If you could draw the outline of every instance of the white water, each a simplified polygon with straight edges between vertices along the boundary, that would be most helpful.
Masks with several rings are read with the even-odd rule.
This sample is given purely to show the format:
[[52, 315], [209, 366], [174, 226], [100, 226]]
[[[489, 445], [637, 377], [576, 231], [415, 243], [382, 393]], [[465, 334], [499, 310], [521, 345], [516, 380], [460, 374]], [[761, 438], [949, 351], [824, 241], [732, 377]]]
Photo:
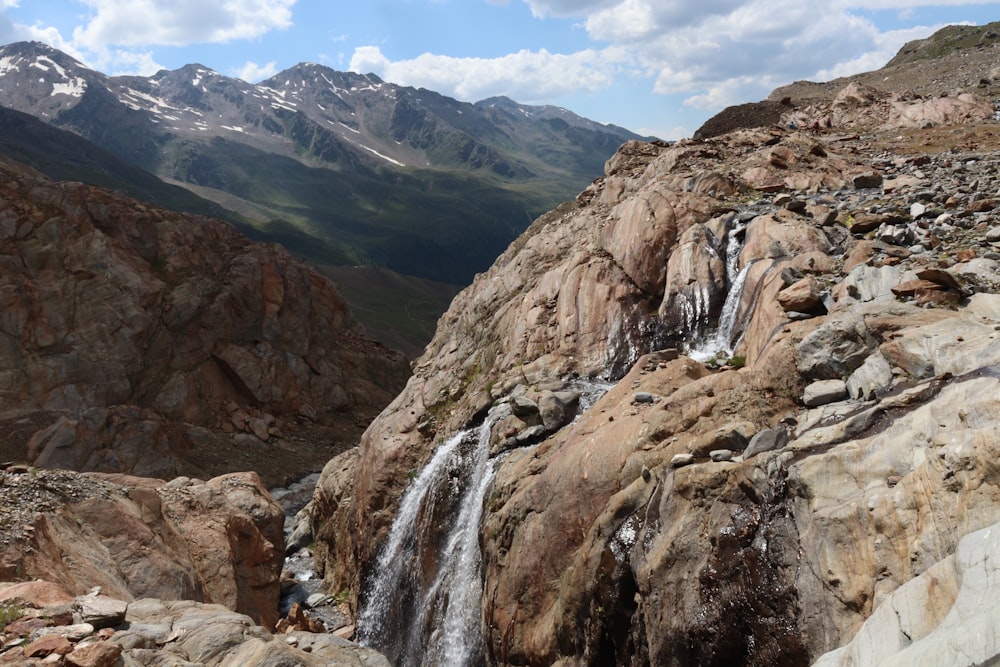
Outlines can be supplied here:
[[[368, 586], [358, 618], [358, 635], [361, 643], [384, 651], [396, 665], [470, 666], [484, 663], [485, 654], [481, 625], [482, 563], [478, 536], [485, 499], [503, 457], [489, 458], [491, 429], [498, 419], [509, 413], [509, 405], [503, 403], [491, 410], [482, 426], [460, 432], [439, 446], [431, 459], [407, 487]], [[584, 413], [613, 385], [602, 381], [574, 380], [566, 388], [581, 392], [578, 414]], [[423, 564], [429, 561], [438, 565], [429, 577], [423, 570]], [[440, 523], [448, 526], [444, 540], [432, 539], [440, 534]]]
[[[482, 662], [484, 653], [480, 619], [480, 604], [482, 592], [482, 561], [479, 546], [479, 530], [484, 497], [493, 480], [497, 462], [489, 459], [491, 426], [509, 408], [505, 405], [494, 409], [478, 429], [460, 432], [441, 445], [406, 491], [377, 562], [376, 569], [358, 619], [358, 632], [361, 643], [384, 651], [399, 664], [471, 665]], [[423, 529], [436, 519], [450, 521], [440, 552], [429, 556], [438, 565], [429, 586], [421, 586], [421, 564], [428, 556], [422, 549], [434, 549], [435, 544], [423, 544], [436, 531]], [[435, 503], [443, 500], [457, 503], [457, 515], [435, 517]], [[425, 638], [424, 628], [434, 628]]]
[[[694, 340], [686, 351], [686, 355], [702, 363], [721, 356], [730, 357], [740, 341], [742, 327], [736, 325], [745, 283], [751, 263], [739, 270], [739, 257], [742, 246], [737, 237], [746, 227], [735, 227], [727, 234], [726, 258], [727, 282], [729, 286], [726, 299], [723, 305], [716, 328], [700, 339]], [[689, 327], [688, 331], [698, 331], [697, 323]]]

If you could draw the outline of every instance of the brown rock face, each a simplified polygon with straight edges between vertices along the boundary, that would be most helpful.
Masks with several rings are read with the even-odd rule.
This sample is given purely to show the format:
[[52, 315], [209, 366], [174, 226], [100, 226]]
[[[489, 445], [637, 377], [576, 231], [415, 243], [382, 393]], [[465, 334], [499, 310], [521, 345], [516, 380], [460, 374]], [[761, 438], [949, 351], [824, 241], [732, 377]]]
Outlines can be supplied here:
[[[992, 209], [970, 212], [966, 184], [991, 192], [1000, 189], [997, 152], [887, 157], [876, 139], [777, 128], [736, 131], [707, 141], [624, 145], [600, 178], [575, 201], [543, 217], [453, 303], [406, 388], [365, 432], [356, 461], [341, 460], [324, 472], [314, 506], [327, 582], [335, 590], [350, 588], [360, 602], [404, 491], [455, 432], [481, 422], [495, 403], [509, 410], [492, 427], [495, 476], [479, 501], [483, 516], [474, 536], [482, 556], [480, 615], [483, 645], [476, 660], [499, 665], [804, 665], [845, 642], [897, 587], [951, 556], [963, 535], [1000, 521], [996, 480], [1000, 303], [990, 262], [995, 262]], [[400, 551], [411, 603], [438, 572], [456, 495], [466, 473], [457, 462], [416, 517], [422, 549]], [[596, 378], [617, 382], [602, 398], [554, 432], [539, 432], [536, 397]], [[685, 355], [693, 326], [716, 329], [725, 310], [740, 342], [704, 365]], [[953, 216], [913, 218], [910, 199], [952, 201]], [[740, 242], [741, 292], [728, 299], [732, 284], [722, 240]], [[865, 238], [884, 224], [901, 229], [922, 248], [896, 245], [886, 236]], [[807, 384], [832, 379], [841, 391], [803, 402]], [[923, 278], [951, 300], [921, 300], [908, 284]], [[884, 99], [860, 89], [846, 92], [840, 105], [855, 107]], [[416, 635], [426, 639], [442, 631], [433, 617]], [[694, 317], [684, 310], [697, 296], [704, 305]]]
[[[0, 414], [7, 418], [44, 414], [45, 431], [4, 440], [4, 458], [27, 459], [46, 466], [165, 476], [204, 475], [255, 466], [272, 484], [287, 475], [318, 469], [325, 452], [314, 462], [295, 461], [304, 454], [286, 456], [290, 463], [264, 464], [263, 442], [275, 435], [282, 449], [299, 437], [343, 440], [358, 418], [375, 413], [389, 401], [408, 373], [403, 358], [364, 338], [332, 284], [276, 246], [253, 244], [225, 223], [163, 211], [99, 189], [72, 183], [54, 183], [13, 163], [3, 163], [0, 186], [0, 305]], [[231, 415], [239, 409], [258, 421], [235, 426]]]
[[[4, 540], [0, 554], [0, 580], [43, 578], [76, 595], [99, 585], [106, 594], [126, 600], [143, 597], [214, 602], [249, 616], [262, 625], [272, 626], [278, 617], [279, 580], [283, 556], [283, 511], [266, 491], [255, 473], [235, 473], [203, 482], [180, 477], [169, 482], [119, 475], [79, 474], [62, 471], [23, 473], [0, 472], [4, 492], [0, 496], [8, 514], [3, 522]], [[23, 592], [14, 587], [0, 591], [4, 595], [44, 602], [34, 588]], [[12, 506], [19, 501], [29, 506], [16, 513]]]

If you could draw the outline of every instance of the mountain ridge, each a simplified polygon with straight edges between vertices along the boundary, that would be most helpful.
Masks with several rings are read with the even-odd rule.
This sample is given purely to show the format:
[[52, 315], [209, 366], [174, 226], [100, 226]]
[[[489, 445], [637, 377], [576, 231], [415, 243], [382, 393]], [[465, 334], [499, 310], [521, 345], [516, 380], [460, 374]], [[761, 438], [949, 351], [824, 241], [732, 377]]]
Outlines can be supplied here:
[[[386, 83], [376, 76], [342, 72], [314, 63], [300, 63], [254, 85], [195, 63], [149, 76], [107, 76], [42, 43], [22, 42], [0, 47], [0, 86], [6, 105], [83, 136], [124, 159], [176, 184], [219, 190], [218, 204], [234, 197], [246, 202], [259, 227], [277, 218], [309, 235], [334, 245], [354, 263], [369, 264], [445, 282], [464, 284], [487, 265], [537, 215], [575, 194], [603, 169], [603, 163], [623, 141], [640, 138], [625, 129], [588, 120], [556, 107], [531, 107], [496, 98], [474, 104], [458, 101], [432, 91]], [[404, 246], [424, 248], [424, 258], [406, 263], [386, 235], [399, 235]], [[465, 191], [476, 191], [475, 205], [460, 196]], [[454, 244], [447, 237], [464, 234], [463, 229], [474, 230]], [[442, 228], [426, 225], [434, 218], [447, 221]], [[277, 192], [272, 185], [284, 175], [288, 175]]]

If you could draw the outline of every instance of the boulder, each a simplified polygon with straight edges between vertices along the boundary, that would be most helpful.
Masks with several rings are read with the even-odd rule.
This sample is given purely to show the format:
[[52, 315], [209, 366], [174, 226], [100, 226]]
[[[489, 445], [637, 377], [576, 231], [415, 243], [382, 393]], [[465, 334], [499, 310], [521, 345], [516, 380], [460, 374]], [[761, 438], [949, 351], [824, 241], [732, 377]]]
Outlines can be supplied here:
[[749, 443], [743, 453], [744, 460], [749, 459], [759, 454], [780, 449], [786, 445], [789, 441], [789, 435], [787, 430], [783, 426], [778, 428], [766, 429], [757, 433], [751, 438]]
[[796, 358], [798, 370], [804, 378], [816, 380], [821, 379], [837, 379], [847, 376], [862, 364], [874, 346], [874, 342], [862, 318], [852, 313], [844, 313], [828, 319], [814, 330], [803, 338], [796, 348]]
[[856, 400], [871, 400], [875, 398], [877, 392], [890, 386], [893, 380], [892, 370], [888, 362], [879, 350], [865, 359], [864, 363], [849, 376], [846, 386], [849, 395]]
[[784, 310], [805, 313], [812, 311], [822, 304], [822, 289], [817, 280], [811, 276], [807, 276], [792, 284], [779, 292], [777, 296], [779, 303]]
[[848, 390], [847, 385], [843, 380], [835, 379], [821, 380], [813, 382], [806, 386], [802, 399], [803, 404], [807, 407], [814, 407], [825, 404], [842, 400], [848, 396]]
[[0, 577], [20, 576], [45, 578], [72, 593], [82, 594], [98, 586], [104, 593], [76, 598], [79, 615], [100, 627], [116, 623], [123, 611], [120, 601], [152, 595], [167, 599], [189, 599], [217, 602], [250, 616], [265, 626], [276, 622], [283, 547], [283, 514], [254, 473], [234, 473], [204, 482], [181, 477], [169, 482], [124, 476], [38, 471], [30, 475], [4, 476], [0, 492], [35, 499], [36, 513], [23, 518], [27, 528], [9, 536], [0, 553]]

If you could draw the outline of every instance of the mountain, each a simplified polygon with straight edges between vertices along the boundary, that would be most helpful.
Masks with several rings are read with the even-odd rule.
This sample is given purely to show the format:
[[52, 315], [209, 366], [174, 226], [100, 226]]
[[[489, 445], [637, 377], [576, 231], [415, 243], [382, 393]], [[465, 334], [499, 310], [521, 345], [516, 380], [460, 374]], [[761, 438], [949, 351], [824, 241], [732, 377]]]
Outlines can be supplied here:
[[556, 107], [529, 107], [499, 98], [468, 105], [430, 91], [388, 84], [374, 76], [339, 72], [317, 64], [302, 63], [254, 86], [195, 64], [145, 77], [108, 77], [41, 43], [16, 43], [0, 47], [0, 89], [5, 105], [82, 136], [118, 157], [234, 211], [258, 227], [263, 237], [285, 242], [291, 251], [309, 255], [319, 263], [372, 265], [441, 282], [464, 285], [487, 266], [539, 213], [573, 196], [600, 172], [603, 163], [622, 142], [639, 137], [623, 128], [590, 122]]
[[[451, 303], [405, 389], [368, 427], [357, 450], [328, 463], [310, 509], [320, 567], [330, 591], [349, 591], [359, 637], [395, 664], [717, 666], [980, 665], [1000, 660], [1000, 568], [995, 557], [1000, 520], [1000, 136], [993, 91], [1000, 46], [986, 32], [966, 47], [834, 84], [792, 83], [756, 106], [729, 111], [705, 136], [673, 144], [627, 141], [607, 163], [602, 178], [537, 220]], [[911, 92], [912, 71], [937, 73]]]
[[134, 474], [170, 479], [179, 475], [204, 477], [237, 469], [253, 469], [271, 486], [317, 471], [331, 454], [352, 444], [365, 423], [402, 387], [410, 371], [404, 357], [367, 338], [330, 281], [277, 245], [254, 243], [223, 221], [160, 208], [105, 189], [77, 182], [55, 181], [22, 164], [0, 156], [0, 248], [5, 267], [0, 276], [3, 312], [0, 324], [0, 419], [5, 427], [0, 443], [0, 458], [53, 468]]

